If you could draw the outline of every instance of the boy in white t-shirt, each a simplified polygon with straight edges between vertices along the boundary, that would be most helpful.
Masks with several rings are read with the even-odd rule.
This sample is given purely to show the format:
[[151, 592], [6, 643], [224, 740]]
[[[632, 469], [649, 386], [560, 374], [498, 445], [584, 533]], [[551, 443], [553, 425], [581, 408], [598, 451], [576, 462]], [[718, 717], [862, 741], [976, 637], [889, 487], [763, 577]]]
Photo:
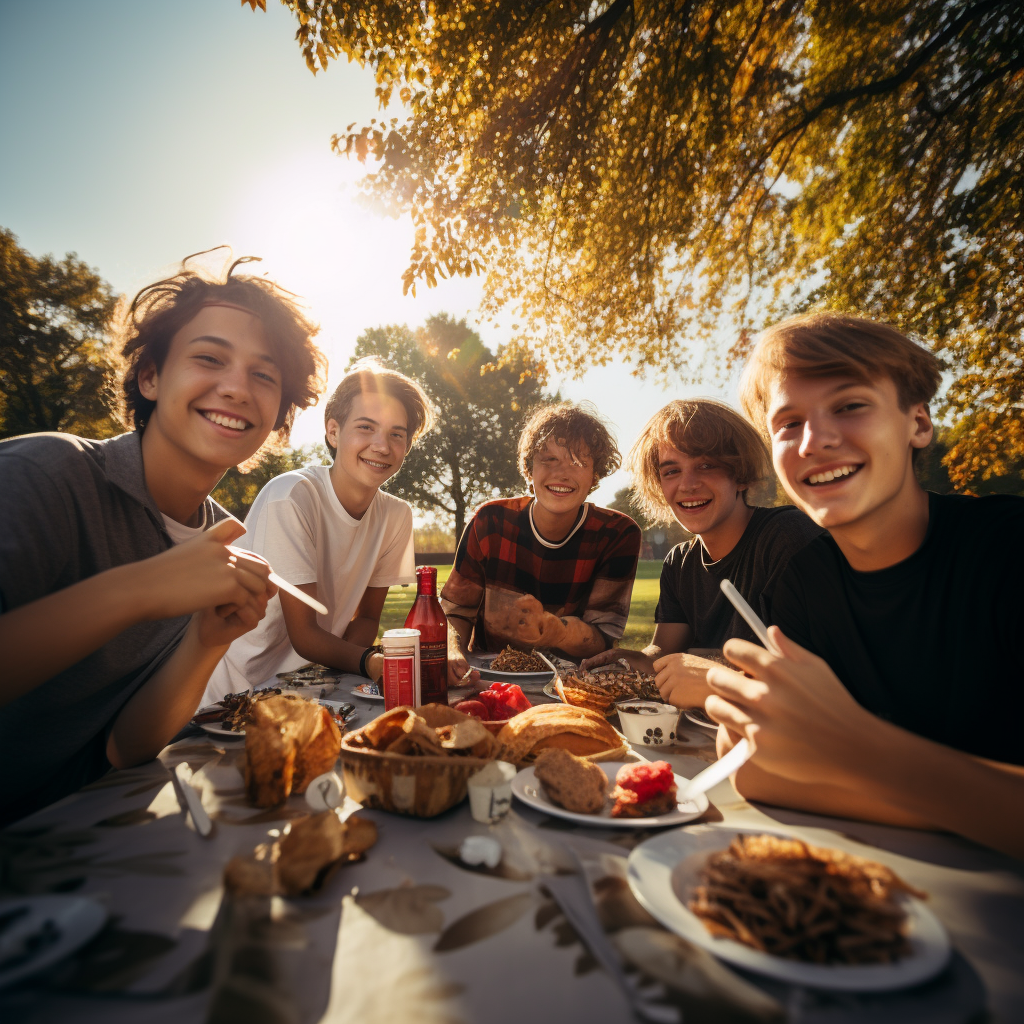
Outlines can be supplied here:
[[402, 374], [363, 360], [344, 378], [328, 402], [325, 413], [327, 445], [336, 459], [331, 467], [312, 466], [274, 478], [259, 493], [245, 521], [246, 536], [237, 543], [265, 557], [281, 577], [327, 606], [328, 615], [321, 615], [283, 592], [271, 600], [260, 626], [233, 643], [212, 676], [205, 695], [206, 704], [221, 700], [225, 695], [273, 681], [275, 675], [312, 662], [378, 679], [382, 670], [382, 656], [372, 649], [389, 586], [415, 583], [412, 511], [408, 503], [379, 489], [398, 470], [414, 441], [434, 424], [433, 406], [419, 385]]

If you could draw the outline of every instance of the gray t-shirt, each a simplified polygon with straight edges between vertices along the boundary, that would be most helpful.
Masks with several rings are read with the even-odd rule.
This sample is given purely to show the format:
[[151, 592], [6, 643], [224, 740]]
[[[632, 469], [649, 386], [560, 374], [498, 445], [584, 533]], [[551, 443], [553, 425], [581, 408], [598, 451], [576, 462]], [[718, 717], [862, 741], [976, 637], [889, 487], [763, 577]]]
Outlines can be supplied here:
[[[68, 435], [49, 433], [23, 436], [0, 442], [0, 611], [9, 611], [111, 568], [160, 554], [172, 546], [162, 516], [146, 487], [139, 434], [131, 433], [100, 442]], [[104, 750], [111, 723], [130, 697], [166, 659], [182, 637], [189, 617], [137, 623], [85, 658], [0, 710], [0, 824], [14, 820], [81, 787], [110, 768]], [[202, 513], [209, 526], [229, 515], [209, 498]]]
[[791, 557], [824, 532], [810, 518], [791, 505], [774, 508], [756, 507], [741, 538], [731, 552], [716, 562], [711, 561], [702, 544], [695, 540], [674, 547], [664, 560], [661, 576], [659, 601], [655, 613], [656, 623], [684, 623], [690, 625], [693, 635], [690, 646], [697, 648], [720, 648], [732, 636], [758, 643], [752, 631], [720, 590], [721, 579], [729, 578], [766, 624], [773, 623], [771, 602], [775, 586]]

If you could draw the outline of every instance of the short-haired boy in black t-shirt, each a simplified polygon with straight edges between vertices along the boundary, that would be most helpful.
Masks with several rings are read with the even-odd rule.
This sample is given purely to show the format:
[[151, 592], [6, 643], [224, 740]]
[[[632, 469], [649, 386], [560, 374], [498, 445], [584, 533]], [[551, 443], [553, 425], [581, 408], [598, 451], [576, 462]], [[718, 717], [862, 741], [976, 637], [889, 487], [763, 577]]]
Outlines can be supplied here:
[[951, 831], [1024, 857], [1024, 816], [1010, 809], [1024, 807], [1024, 658], [1017, 638], [1022, 611], [1024, 499], [1007, 496], [980, 498], [925, 493], [914, 476], [913, 457], [930, 443], [933, 431], [927, 404], [940, 383], [939, 364], [932, 354], [887, 325], [852, 316], [822, 313], [791, 319], [765, 332], [754, 351], [741, 388], [745, 412], [770, 438], [776, 472], [792, 499], [828, 532], [794, 557], [775, 594], [772, 632], [782, 657], [743, 640], [730, 640], [724, 653], [753, 679], [721, 666], [709, 670], [707, 711], [723, 725], [718, 741], [722, 750], [744, 734], [756, 744], [755, 756], [736, 776], [737, 787], [748, 798], [841, 816]]
[[721, 592], [720, 582], [728, 577], [759, 613], [770, 619], [774, 586], [793, 555], [822, 531], [795, 507], [764, 508], [746, 504], [750, 488], [771, 475], [771, 467], [765, 443], [749, 423], [723, 403], [707, 399], [670, 402], [651, 418], [631, 449], [628, 464], [636, 484], [637, 500], [649, 519], [658, 522], [677, 522], [695, 538], [672, 549], [663, 563], [653, 639], [642, 652], [614, 648], [583, 663], [587, 669], [622, 657], [639, 670], [654, 673], [664, 698], [681, 707], [702, 705], [709, 693], [705, 675], [713, 663], [699, 654], [719, 652], [727, 639], [738, 636], [754, 640], [753, 633]]

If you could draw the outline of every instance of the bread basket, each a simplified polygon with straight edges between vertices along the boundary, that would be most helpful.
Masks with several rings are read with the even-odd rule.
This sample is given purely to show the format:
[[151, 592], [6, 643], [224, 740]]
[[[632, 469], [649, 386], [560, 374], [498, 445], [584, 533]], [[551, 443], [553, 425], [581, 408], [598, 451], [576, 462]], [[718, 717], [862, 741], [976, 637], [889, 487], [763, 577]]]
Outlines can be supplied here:
[[470, 776], [494, 759], [483, 758], [396, 754], [348, 746], [343, 735], [340, 755], [347, 795], [367, 807], [423, 818], [433, 817], [460, 803], [467, 796], [467, 782]]

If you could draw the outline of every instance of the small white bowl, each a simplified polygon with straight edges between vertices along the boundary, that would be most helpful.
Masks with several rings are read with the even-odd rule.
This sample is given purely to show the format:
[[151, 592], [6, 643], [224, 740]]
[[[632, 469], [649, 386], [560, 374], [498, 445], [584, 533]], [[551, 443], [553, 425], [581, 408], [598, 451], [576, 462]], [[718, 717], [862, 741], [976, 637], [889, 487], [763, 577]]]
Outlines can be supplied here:
[[682, 710], [673, 706], [653, 701], [637, 699], [617, 703], [616, 708], [618, 712], [621, 730], [629, 742], [636, 747], [653, 748], [675, 744], [677, 737], [677, 725]]

